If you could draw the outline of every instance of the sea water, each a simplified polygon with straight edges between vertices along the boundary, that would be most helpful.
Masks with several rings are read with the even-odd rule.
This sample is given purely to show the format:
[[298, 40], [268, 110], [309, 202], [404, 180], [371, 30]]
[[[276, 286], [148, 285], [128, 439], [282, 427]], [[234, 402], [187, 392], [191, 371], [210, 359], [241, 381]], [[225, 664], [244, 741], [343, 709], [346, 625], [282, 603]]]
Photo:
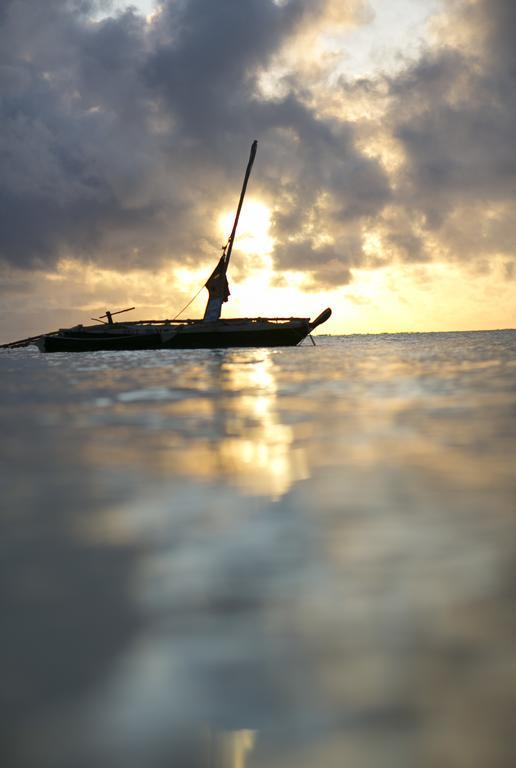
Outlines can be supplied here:
[[3, 768], [177, 767], [268, 768], [510, 767], [516, 758], [513, 732], [516, 695], [516, 331], [328, 337], [295, 348], [62, 354], [42, 355], [33, 347], [0, 354], [2, 623], [0, 633]]

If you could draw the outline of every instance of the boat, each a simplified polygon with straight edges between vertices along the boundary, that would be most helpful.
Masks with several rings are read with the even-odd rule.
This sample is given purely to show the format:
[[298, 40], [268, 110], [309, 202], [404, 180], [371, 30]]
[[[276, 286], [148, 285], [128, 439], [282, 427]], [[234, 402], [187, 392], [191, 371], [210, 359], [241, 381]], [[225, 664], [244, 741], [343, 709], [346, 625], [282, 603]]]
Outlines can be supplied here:
[[174, 319], [121, 322], [113, 320], [113, 316], [135, 309], [133, 307], [113, 312], [107, 310], [101, 318], [92, 318], [98, 324], [91, 326], [79, 325], [13, 342], [1, 346], [13, 348], [35, 343], [42, 352], [75, 352], [172, 349], [203, 349], [239, 347], [266, 347], [295, 346], [312, 333], [315, 328], [328, 320], [332, 311], [328, 307], [313, 320], [307, 317], [285, 317], [221, 318], [222, 305], [228, 301], [230, 295], [227, 273], [242, 207], [257, 149], [256, 139], [252, 144], [232, 230], [217, 265], [202, 288], [207, 288], [209, 294], [203, 319], [177, 319], [193, 300], [193, 298]]
[[328, 309], [312, 322], [307, 318], [263, 318], [221, 319], [210, 322], [191, 320], [177, 324], [172, 321], [158, 321], [141, 326], [137, 329], [132, 326], [124, 327], [120, 324], [113, 324], [113, 329], [104, 330], [102, 326], [82, 327], [61, 330], [38, 338], [35, 342], [42, 352], [118, 351], [125, 350], [174, 349], [203, 349], [239, 347], [264, 347], [295, 346], [310, 334], [312, 330], [330, 317]]

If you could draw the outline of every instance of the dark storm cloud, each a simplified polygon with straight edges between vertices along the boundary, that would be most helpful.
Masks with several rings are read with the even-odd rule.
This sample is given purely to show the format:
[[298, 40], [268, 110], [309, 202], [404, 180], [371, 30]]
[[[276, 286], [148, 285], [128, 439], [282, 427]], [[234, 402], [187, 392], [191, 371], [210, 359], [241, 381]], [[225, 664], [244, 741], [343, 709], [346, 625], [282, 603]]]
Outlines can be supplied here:
[[[387, 177], [378, 164], [356, 150], [354, 133], [350, 125], [333, 120], [322, 120], [292, 95], [275, 102], [255, 106], [255, 122], [265, 136], [263, 181], [266, 195], [272, 190], [271, 200], [277, 207], [273, 222], [273, 233], [278, 243], [275, 253], [278, 268], [310, 270], [321, 286], [328, 287], [330, 273], [336, 278], [332, 285], [347, 283], [351, 278], [350, 268], [364, 264], [360, 231], [361, 223], [378, 213], [389, 199], [390, 191]], [[320, 245], [320, 238], [331, 232], [332, 244]]]
[[[221, 210], [234, 208], [251, 139], [259, 138], [259, 154], [251, 185], [252, 192], [267, 201], [273, 210], [274, 258], [279, 269], [304, 269], [321, 285], [349, 282], [354, 267], [379, 265], [390, 259], [419, 262], [435, 257], [481, 261], [495, 253], [513, 257], [515, 240], [516, 162], [513, 148], [516, 131], [516, 47], [516, 6], [507, 0], [472, 0], [450, 3], [440, 39], [396, 76], [340, 83], [344, 97], [382, 112], [380, 134], [397, 142], [403, 160], [397, 169], [386, 170], [360, 143], [376, 118], [364, 118], [353, 123], [324, 111], [324, 88], [293, 70], [282, 81], [281, 95], [265, 98], [259, 86], [259, 75], [271, 67], [283, 47], [328, 12], [329, 0], [294, 0], [277, 4], [270, 0], [185, 0], [163, 3], [161, 14], [150, 25], [133, 9], [95, 23], [94, 12], [101, 4], [84, 0], [11, 0], [2, 4], [0, 14], [0, 261], [19, 268], [50, 265], [63, 255], [95, 260], [117, 268], [162, 264], [196, 264], [214, 258], [221, 244], [214, 224]], [[374, 227], [382, 230], [383, 255], [364, 248], [364, 234]], [[342, 13], [359, 9], [358, 1]]]
[[[447, 257], [469, 261], [499, 253], [514, 257], [516, 186], [516, 156], [514, 152], [514, 137], [516, 133], [516, 47], [516, 7], [512, 0], [478, 0], [474, 2], [455, 3], [445, 31], [449, 39], [446, 46], [426, 52], [421, 59], [389, 83], [392, 104], [388, 124], [403, 150], [405, 163], [397, 181], [397, 204], [412, 214], [412, 220], [416, 225], [411, 234], [419, 239], [432, 238]], [[405, 257], [410, 260], [419, 253], [406, 250]], [[465, 34], [468, 44], [462, 43]]]
[[227, 0], [215, 3], [204, 0], [191, 0], [179, 4], [169, 3], [163, 15], [162, 27], [169, 35], [170, 41], [160, 45], [150, 54], [146, 70], [149, 83], [162, 94], [168, 106], [181, 122], [188, 135], [211, 145], [221, 138], [219, 132], [232, 134], [250, 117], [244, 113], [252, 97], [252, 74], [255, 67], [266, 62], [303, 12], [303, 2], [293, 2], [282, 8], [266, 0]]
[[[91, 14], [99, 4], [68, 0], [10, 0], [0, 17], [0, 74], [1, 102], [0, 259], [19, 267], [50, 264], [63, 255], [97, 259], [114, 266], [158, 263], [165, 257], [175, 264], [203, 260], [221, 244], [214, 241], [214, 219], [223, 207], [233, 207], [251, 139], [260, 139], [260, 165], [253, 178], [254, 189], [278, 207], [275, 228], [279, 266], [308, 266], [316, 242], [306, 223], [316, 212], [336, 234], [334, 249], [318, 249], [317, 263], [340, 258], [342, 278], [349, 279], [349, 263], [360, 261], [360, 243], [354, 234], [360, 220], [376, 214], [389, 196], [389, 184], [378, 164], [359, 153], [348, 125], [321, 119], [292, 88], [283, 98], [268, 100], [259, 97], [255, 78], [296, 30], [326, 11], [324, 0], [294, 0], [280, 5], [268, 0], [187, 0], [163, 3], [163, 11], [151, 26], [132, 10], [94, 24]], [[290, 242], [293, 227], [297, 230], [295, 248]], [[347, 254], [339, 247], [345, 240]]]
[[[131, 13], [101, 25], [91, 25], [78, 11], [87, 9], [88, 4], [51, 1], [47, 3], [13, 0], [8, 8], [0, 33], [1, 142], [2, 174], [0, 184], [0, 251], [3, 258], [19, 266], [54, 260], [66, 249], [87, 253], [102, 243], [105, 231], [111, 228], [129, 230], [149, 216], [144, 206], [131, 206], [128, 202], [132, 186], [141, 182], [134, 177], [133, 157], [138, 168], [139, 148], [129, 155], [130, 141], [144, 124], [137, 107], [128, 114], [122, 108], [132, 100], [141, 108], [142, 98], [138, 90], [137, 67], [141, 36], [141, 22]], [[123, 120], [130, 117], [130, 124], [124, 127]]]

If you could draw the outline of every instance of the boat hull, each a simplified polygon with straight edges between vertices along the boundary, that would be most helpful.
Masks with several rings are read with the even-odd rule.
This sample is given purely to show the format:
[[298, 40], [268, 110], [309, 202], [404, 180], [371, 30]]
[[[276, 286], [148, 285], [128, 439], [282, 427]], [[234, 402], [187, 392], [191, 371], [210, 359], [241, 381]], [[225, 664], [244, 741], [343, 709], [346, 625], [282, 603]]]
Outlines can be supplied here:
[[219, 348], [296, 346], [310, 333], [309, 323], [305, 318], [279, 324], [266, 321], [253, 321], [234, 323], [230, 321], [202, 322], [177, 328], [172, 327], [151, 332], [123, 334], [119, 333], [80, 331], [69, 330], [41, 338], [37, 343], [42, 352], [68, 352], [123, 351], [167, 349], [212, 349]]
[[159, 334], [148, 334], [140, 336], [125, 336], [103, 337], [86, 334], [69, 335], [64, 334], [41, 337], [36, 343], [41, 352], [49, 353], [56, 352], [83, 352], [106, 351], [125, 351], [158, 349], [162, 346]]

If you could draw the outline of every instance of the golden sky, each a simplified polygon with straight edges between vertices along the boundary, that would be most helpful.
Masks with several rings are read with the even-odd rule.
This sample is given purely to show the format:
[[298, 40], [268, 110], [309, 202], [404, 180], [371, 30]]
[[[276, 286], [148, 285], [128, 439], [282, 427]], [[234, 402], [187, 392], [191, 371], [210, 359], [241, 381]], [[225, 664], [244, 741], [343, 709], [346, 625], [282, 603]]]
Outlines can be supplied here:
[[[513, 153], [516, 109], [509, 95], [514, 92], [516, 12], [507, 0], [268, 0], [163, 2], [95, 2], [87, 14], [75, 4], [54, 0], [42, 12], [41, 3], [14, 0], [0, 22], [0, 44], [10, 65], [3, 68], [1, 214], [2, 341], [89, 320], [106, 310], [136, 305], [135, 317], [173, 317], [205, 282], [229, 234], [251, 141], [258, 138], [258, 151], [230, 266], [231, 297], [222, 316], [314, 316], [330, 305], [334, 316], [321, 330], [334, 334], [483, 329], [516, 327], [514, 225], [516, 186]], [[201, 317], [207, 296], [204, 290], [185, 314]]]

